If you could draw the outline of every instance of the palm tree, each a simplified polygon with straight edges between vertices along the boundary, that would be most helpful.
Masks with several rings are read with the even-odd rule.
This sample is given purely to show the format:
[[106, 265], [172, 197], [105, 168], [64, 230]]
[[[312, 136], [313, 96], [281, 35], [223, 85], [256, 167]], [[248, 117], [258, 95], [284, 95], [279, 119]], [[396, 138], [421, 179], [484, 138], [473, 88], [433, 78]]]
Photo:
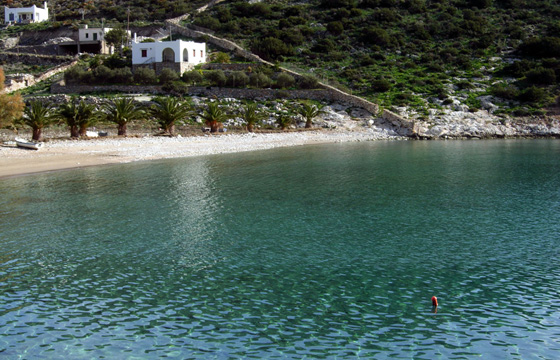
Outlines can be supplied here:
[[210, 127], [212, 133], [218, 132], [219, 125], [229, 118], [229, 115], [220, 108], [217, 102], [209, 103], [207, 108], [202, 115], [202, 117], [205, 121], [206, 125]]
[[243, 119], [247, 124], [247, 128], [248, 132], [253, 132], [253, 128], [255, 124], [259, 123], [262, 120], [263, 116], [261, 113], [257, 112], [257, 105], [254, 103], [249, 103], [251, 104], [246, 104], [246, 106], [243, 110], [241, 116]]
[[289, 125], [291, 125], [293, 120], [291, 116], [287, 114], [280, 114], [276, 121], [276, 122], [280, 127], [281, 130], [285, 130]]
[[93, 104], [86, 104], [82, 99], [77, 106], [76, 101], [72, 100], [71, 102], [61, 105], [57, 115], [57, 117], [65, 121], [70, 128], [71, 137], [78, 137], [86, 134], [87, 127], [91, 126], [97, 119], [98, 115]]
[[52, 124], [57, 120], [53, 115], [52, 111], [52, 107], [43, 103], [39, 101], [32, 101], [29, 106], [24, 109], [24, 114], [22, 120], [23, 124], [32, 128], [32, 140], [40, 141], [42, 137], [42, 130], [43, 128]]
[[81, 100], [77, 108], [78, 113], [78, 117], [79, 135], [84, 137], [86, 134], [87, 128], [93, 125], [98, 120], [99, 116], [94, 105], [92, 104], [88, 104]]
[[121, 98], [109, 103], [105, 104], [103, 107], [106, 112], [105, 115], [106, 120], [117, 124], [118, 128], [118, 136], [127, 136], [127, 124], [136, 119], [141, 119], [144, 115], [144, 111], [138, 107], [137, 107], [132, 98]]
[[309, 103], [303, 103], [301, 107], [297, 109], [298, 114], [306, 121], [305, 128], [311, 128], [313, 119], [323, 113], [317, 106], [308, 104]]
[[171, 135], [173, 135], [175, 127], [175, 123], [186, 118], [189, 114], [189, 106], [186, 102], [182, 102], [178, 99], [173, 97], [161, 97], [154, 100], [155, 104], [150, 109], [151, 114], [156, 120], [165, 133], [166, 131]]
[[57, 114], [58, 117], [65, 122], [69, 126], [70, 130], [70, 136], [74, 138], [79, 137], [78, 110], [75, 101], [70, 101], [72, 102], [66, 103], [61, 105]]

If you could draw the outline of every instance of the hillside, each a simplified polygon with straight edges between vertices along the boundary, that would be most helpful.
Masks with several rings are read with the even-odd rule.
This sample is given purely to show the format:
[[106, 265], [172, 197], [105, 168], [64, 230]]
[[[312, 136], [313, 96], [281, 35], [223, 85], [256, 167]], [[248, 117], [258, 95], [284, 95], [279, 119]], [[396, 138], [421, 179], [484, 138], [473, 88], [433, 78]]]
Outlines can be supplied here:
[[211, 29], [221, 36], [235, 40], [265, 58], [312, 73], [322, 80], [333, 81], [349, 91], [385, 106], [411, 105], [427, 115], [429, 108], [437, 108], [459, 99], [473, 111], [481, 106], [480, 95], [495, 95], [503, 112], [514, 111], [519, 114], [539, 113], [539, 109], [554, 102], [559, 93], [560, 65], [560, 4], [550, 0], [471, 0], [467, 1], [377, 0], [322, 0], [306, 2], [263, 2], [250, 4], [245, 1], [233, 1], [220, 4], [194, 19], [194, 24]]
[[[311, 74], [320, 80], [389, 108], [407, 106], [420, 119], [449, 106], [472, 112], [484, 107], [496, 114], [505, 113], [517, 115], [541, 114], [543, 109], [556, 106], [560, 88], [560, 4], [552, 0], [361, 0], [316, 0], [305, 2], [277, 1], [248, 2], [244, 0], [224, 2], [201, 14], [191, 17], [185, 25], [197, 25], [234, 41], [264, 58], [301, 72]], [[113, 26], [125, 22], [129, 13], [131, 23], [144, 25], [185, 13], [192, 13], [206, 1], [147, 1], [143, 0], [79, 2], [57, 0], [53, 5], [57, 21], [50, 28], [84, 22], [97, 25], [101, 19]], [[80, 20], [80, 7], [85, 8], [84, 20]]]

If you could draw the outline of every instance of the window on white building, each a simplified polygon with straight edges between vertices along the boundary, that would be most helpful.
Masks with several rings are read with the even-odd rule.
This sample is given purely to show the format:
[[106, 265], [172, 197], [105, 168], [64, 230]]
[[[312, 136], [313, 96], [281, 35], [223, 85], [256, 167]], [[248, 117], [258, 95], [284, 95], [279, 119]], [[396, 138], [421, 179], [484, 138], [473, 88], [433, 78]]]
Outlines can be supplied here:
[[141, 49], [141, 57], [145, 58], [146, 56], [147, 58], [147, 49]]

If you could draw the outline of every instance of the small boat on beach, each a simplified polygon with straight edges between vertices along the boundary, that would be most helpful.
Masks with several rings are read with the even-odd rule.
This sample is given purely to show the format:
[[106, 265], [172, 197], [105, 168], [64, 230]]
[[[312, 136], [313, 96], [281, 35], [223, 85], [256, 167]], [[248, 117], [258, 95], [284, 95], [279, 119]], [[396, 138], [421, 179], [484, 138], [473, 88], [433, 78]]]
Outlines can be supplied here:
[[43, 146], [43, 142], [27, 141], [22, 139], [16, 138], [15, 141], [17, 146], [20, 147], [29, 149], [38, 150]]

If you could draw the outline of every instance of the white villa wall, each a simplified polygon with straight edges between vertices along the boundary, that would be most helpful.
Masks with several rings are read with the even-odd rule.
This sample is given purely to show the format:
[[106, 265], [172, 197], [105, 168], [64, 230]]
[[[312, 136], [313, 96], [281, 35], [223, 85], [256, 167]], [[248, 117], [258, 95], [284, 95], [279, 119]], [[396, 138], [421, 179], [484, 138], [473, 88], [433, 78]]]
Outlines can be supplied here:
[[167, 61], [177, 63], [186, 63], [192, 66], [205, 63], [207, 56], [205, 43], [198, 43], [190, 41], [176, 40], [177, 41], [155, 42], [140, 43], [135, 41], [132, 42], [132, 64], [135, 65], [158, 63], [164, 62], [164, 52], [170, 56], [172, 55], [172, 61]]
[[[10, 8], [5, 5], [5, 23], [35, 22], [40, 22], [47, 21], [49, 16], [48, 11], [47, 2], [44, 2], [44, 8], [39, 8], [35, 5], [25, 8]], [[12, 19], [10, 19], [10, 15], [12, 15]]]

